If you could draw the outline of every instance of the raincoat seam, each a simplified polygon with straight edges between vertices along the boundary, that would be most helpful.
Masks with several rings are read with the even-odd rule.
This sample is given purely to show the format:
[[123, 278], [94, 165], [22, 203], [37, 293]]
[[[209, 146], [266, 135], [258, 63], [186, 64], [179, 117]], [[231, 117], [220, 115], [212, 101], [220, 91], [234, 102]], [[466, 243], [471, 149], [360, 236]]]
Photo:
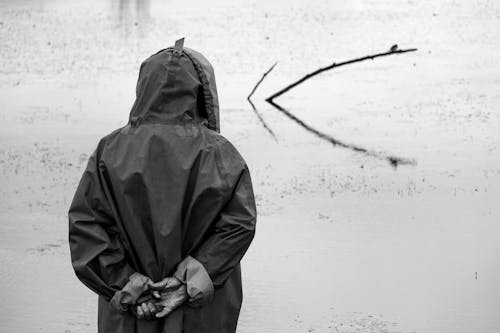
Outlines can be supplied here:
[[202, 85], [204, 99], [207, 116], [209, 123], [209, 128], [217, 132], [217, 122], [215, 118], [213, 97], [208, 87], [210, 83], [207, 78], [202, 66], [196, 58], [196, 57], [192, 55], [186, 49], [182, 52], [190, 59], [199, 75]]

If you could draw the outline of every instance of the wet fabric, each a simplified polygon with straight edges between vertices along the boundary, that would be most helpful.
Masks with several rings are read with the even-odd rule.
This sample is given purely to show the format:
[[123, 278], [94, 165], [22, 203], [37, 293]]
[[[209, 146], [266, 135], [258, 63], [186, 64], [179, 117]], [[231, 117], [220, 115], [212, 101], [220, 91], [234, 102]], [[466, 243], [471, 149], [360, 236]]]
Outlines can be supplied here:
[[173, 276], [186, 285], [190, 305], [195, 306], [201, 306], [204, 304], [208, 303], [212, 300], [214, 289], [213, 284], [207, 272], [201, 263], [189, 255], [188, 257], [181, 262]]
[[[100, 333], [123, 332], [139, 333], [168, 332], [235, 332], [242, 300], [240, 262], [255, 234], [256, 211], [250, 175], [246, 163], [232, 144], [219, 134], [219, 108], [213, 68], [202, 55], [190, 49], [176, 50], [169, 48], [156, 53], [142, 63], [137, 86], [136, 100], [130, 113], [129, 123], [102, 139], [90, 159], [79, 184], [69, 211], [69, 238], [72, 263], [77, 276], [87, 286], [99, 295], [98, 312], [98, 329]], [[183, 305], [165, 318], [151, 321], [138, 320], [128, 311], [123, 311], [126, 306], [113, 307], [109, 301], [116, 295], [120, 295], [133, 278], [144, 276], [156, 282], [175, 273], [182, 279], [198, 307]]]

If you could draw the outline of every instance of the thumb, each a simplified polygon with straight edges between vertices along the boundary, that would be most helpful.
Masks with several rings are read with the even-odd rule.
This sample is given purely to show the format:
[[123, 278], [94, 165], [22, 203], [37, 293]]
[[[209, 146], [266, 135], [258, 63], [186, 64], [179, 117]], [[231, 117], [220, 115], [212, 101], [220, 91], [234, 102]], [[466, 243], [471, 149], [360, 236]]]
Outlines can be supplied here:
[[167, 283], [165, 287], [165, 290], [173, 290], [179, 288], [183, 283], [175, 277], [172, 277], [164, 279], [167, 280]]
[[156, 314], [156, 318], [162, 318], [166, 316], [170, 313], [171, 313], [173, 309], [170, 307], [166, 307], [168, 306], [164, 307], [161, 311]]
[[168, 282], [168, 280], [164, 279], [164, 280], [154, 283], [149, 283], [148, 285], [148, 289], [154, 291], [161, 291], [167, 286]]

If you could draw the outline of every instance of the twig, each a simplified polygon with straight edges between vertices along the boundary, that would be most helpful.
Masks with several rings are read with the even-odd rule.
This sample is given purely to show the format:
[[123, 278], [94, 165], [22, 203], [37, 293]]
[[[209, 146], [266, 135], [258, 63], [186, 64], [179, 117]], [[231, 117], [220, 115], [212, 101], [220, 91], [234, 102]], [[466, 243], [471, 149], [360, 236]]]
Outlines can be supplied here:
[[389, 155], [379, 152], [372, 150], [367, 149], [357, 145], [345, 143], [333, 137], [314, 128], [307, 124], [296, 116], [273, 101], [269, 100], [268, 102], [273, 106], [302, 127], [308, 131], [312, 133], [318, 137], [336, 146], [349, 149], [370, 156], [387, 161], [395, 168], [401, 165], [415, 165], [417, 164], [415, 160]]
[[277, 64], [277, 62], [276, 62], [265, 72], [257, 83], [256, 83], [254, 87], [250, 93], [247, 97], [247, 99], [257, 117], [263, 126], [270, 134], [274, 139], [277, 142], [277, 138], [275, 134], [267, 124], [260, 113], [257, 110], [251, 99], [252, 96], [258, 87], [264, 79], [274, 68]]
[[[337, 67], [367, 60], [390, 55], [416, 51], [416, 48], [399, 50], [397, 49], [397, 45], [395, 45], [387, 52], [370, 55], [346, 61], [338, 63], [333, 63], [326, 67], [320, 68], [312, 73], [308, 74], [277, 92], [266, 99], [267, 102], [272, 102], [276, 98], [287, 92], [305, 81], [321, 73]], [[266, 73], [259, 82], [260, 83], [263, 79], [267, 73]], [[250, 94], [250, 97], [253, 92]]]
[[268, 74], [272, 71], [277, 64], [277, 62], [276, 62], [263, 74], [260, 80], [256, 83], [254, 87], [250, 93], [247, 97], [247, 99], [251, 104], [251, 101], [250, 100], [252, 95], [253, 95], [257, 88]]

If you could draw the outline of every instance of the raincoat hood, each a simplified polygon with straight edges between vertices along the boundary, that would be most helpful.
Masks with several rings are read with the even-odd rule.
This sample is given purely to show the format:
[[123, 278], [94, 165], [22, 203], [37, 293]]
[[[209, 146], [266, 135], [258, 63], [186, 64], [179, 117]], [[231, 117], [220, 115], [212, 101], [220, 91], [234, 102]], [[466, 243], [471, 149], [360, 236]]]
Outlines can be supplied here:
[[217, 92], [213, 67], [203, 55], [193, 50], [183, 47], [183, 39], [176, 42], [176, 46], [162, 50], [145, 60], [141, 65], [136, 92], [136, 100], [130, 113], [130, 124], [136, 125], [142, 122], [157, 122], [172, 123], [185, 121], [204, 122], [208, 128], [220, 132], [219, 109]]

